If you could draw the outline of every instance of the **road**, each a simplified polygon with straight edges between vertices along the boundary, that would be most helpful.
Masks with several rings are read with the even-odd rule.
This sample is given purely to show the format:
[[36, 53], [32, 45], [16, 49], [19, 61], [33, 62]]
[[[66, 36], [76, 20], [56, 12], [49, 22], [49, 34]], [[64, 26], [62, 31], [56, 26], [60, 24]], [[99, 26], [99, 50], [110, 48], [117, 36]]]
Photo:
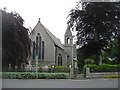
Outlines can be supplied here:
[[3, 87], [1, 88], [118, 88], [118, 79], [94, 79], [78, 80], [19, 80], [15, 79], [17, 80], [13, 79], [12, 80], [8, 79], [5, 79], [3, 80], [2, 81], [2, 85]]

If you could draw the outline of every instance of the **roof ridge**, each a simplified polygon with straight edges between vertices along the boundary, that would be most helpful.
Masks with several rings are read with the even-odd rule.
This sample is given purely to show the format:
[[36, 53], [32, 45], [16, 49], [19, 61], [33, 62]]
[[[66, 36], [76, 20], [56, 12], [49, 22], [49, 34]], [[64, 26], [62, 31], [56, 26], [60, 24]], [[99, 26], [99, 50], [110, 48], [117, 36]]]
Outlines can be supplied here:
[[[61, 48], [64, 49], [64, 46], [62, 45], [61, 41], [60, 41], [55, 37], [55, 35], [52, 34], [44, 25], [41, 24], [40, 22], [41, 25], [51, 39], [54, 44]], [[52, 36], [51, 35], [52, 35]], [[56, 40], [55, 40], [56, 39]], [[56, 40], [57, 40], [57, 41]]]

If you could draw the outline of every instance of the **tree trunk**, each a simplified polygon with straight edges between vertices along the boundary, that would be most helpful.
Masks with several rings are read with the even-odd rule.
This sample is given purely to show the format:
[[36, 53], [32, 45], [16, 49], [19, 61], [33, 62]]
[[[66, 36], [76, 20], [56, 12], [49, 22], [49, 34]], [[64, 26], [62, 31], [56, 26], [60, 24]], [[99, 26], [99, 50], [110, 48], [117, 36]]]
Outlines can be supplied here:
[[[97, 42], [99, 41], [99, 32], [96, 30], [94, 34], [95, 36], [94, 40]], [[102, 56], [100, 55], [101, 51], [99, 51], [98, 54], [98, 64], [102, 64]]]
[[102, 64], [102, 57], [103, 56], [99, 55], [99, 65]]

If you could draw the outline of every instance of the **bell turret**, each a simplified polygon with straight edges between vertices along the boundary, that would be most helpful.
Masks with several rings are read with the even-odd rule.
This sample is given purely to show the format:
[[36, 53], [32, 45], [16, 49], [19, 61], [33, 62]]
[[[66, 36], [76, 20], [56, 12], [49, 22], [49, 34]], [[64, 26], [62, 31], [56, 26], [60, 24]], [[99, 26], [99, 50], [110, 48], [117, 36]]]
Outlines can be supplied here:
[[66, 32], [65, 33], [65, 37], [64, 35], [65, 40], [64, 44], [70, 44], [68, 45], [73, 44], [73, 40], [72, 31], [71, 33], [70, 29], [68, 25]]

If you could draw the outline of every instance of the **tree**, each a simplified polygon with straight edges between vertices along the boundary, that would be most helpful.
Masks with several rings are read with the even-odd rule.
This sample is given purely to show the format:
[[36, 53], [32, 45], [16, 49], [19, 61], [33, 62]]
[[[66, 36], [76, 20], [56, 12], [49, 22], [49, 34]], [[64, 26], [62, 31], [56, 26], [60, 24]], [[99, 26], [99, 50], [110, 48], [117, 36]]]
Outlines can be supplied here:
[[2, 61], [3, 71], [7, 71], [6, 70], [8, 66], [8, 64], [12, 64], [13, 68], [15, 65], [20, 66], [22, 62], [26, 62], [26, 60], [28, 56], [30, 53], [29, 54], [30, 39], [28, 37], [28, 29], [23, 26], [23, 23], [24, 21], [21, 16], [17, 13], [12, 13], [14, 12], [9, 13], [4, 10], [2, 10], [2, 50], [3, 48], [2, 53], [2, 59], [3, 57]]
[[[104, 47], [106, 47], [107, 43], [113, 41], [111, 40], [117, 39], [117, 38], [120, 33], [119, 25], [120, 21], [120, 2], [111, 2], [107, 3], [103, 2], [79, 2], [76, 8], [71, 10], [69, 16], [68, 24], [70, 28], [77, 31], [77, 44], [81, 46], [82, 48], [84, 47], [85, 52], [91, 56], [92, 55], [97, 55], [100, 63], [100, 56], [103, 49], [104, 51]], [[82, 9], [79, 7], [82, 6]]]
[[109, 64], [120, 64], [119, 61], [120, 57], [119, 59], [119, 47], [118, 40], [113, 40], [112, 42], [108, 43], [108, 44], [105, 51], [103, 52], [102, 53], [103, 62]]
[[83, 52], [82, 54], [82, 50], [83, 49], [79, 48], [77, 50], [77, 57], [79, 70], [82, 71], [83, 69], [84, 64], [85, 66], [85, 61], [84, 61], [87, 57], [86, 58]]

